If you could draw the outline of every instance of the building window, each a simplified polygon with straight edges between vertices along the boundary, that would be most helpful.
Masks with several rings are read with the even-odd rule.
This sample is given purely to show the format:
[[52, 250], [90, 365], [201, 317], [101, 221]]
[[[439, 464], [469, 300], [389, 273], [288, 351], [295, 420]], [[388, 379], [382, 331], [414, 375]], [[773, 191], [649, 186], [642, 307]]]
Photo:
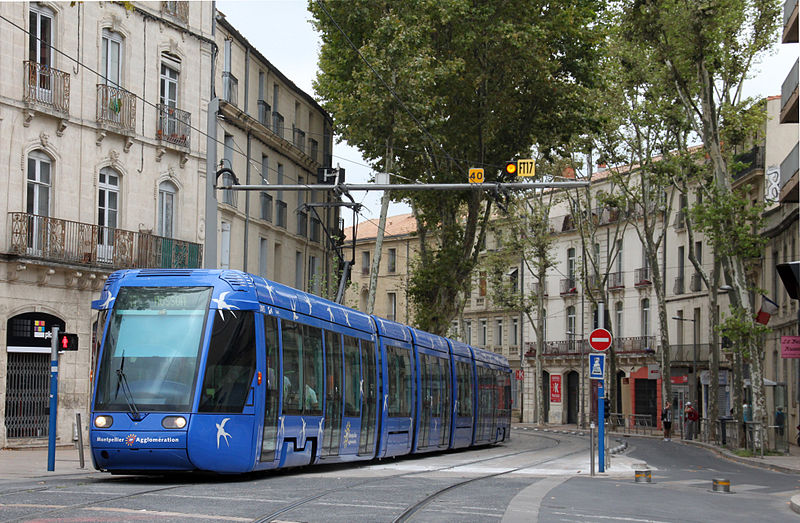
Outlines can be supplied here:
[[391, 292], [387, 294], [388, 302], [388, 319], [393, 321], [397, 321], [397, 310], [396, 293]]
[[[50, 9], [33, 3], [30, 8], [29, 27], [29, 60], [48, 67], [52, 67], [52, 61], [51, 46], [53, 43], [53, 26], [52, 21], [53, 17], [53, 13]], [[49, 89], [50, 85], [41, 85], [44, 74], [40, 78], [39, 87]]]
[[485, 297], [487, 292], [487, 285], [486, 272], [480, 272], [479, 275], [479, 296], [481, 297]]
[[472, 336], [472, 325], [471, 320], [465, 320], [465, 335], [464, 342], [468, 344], [471, 344]]
[[370, 268], [370, 255], [369, 251], [362, 251], [362, 257], [361, 270], [363, 275], [369, 274]]
[[303, 262], [303, 255], [300, 251], [296, 251], [295, 260], [295, 288], [302, 290], [303, 286], [304, 277], [303, 270], [304, 267]]
[[511, 339], [510, 341], [511, 345], [517, 346], [519, 343], [519, 336], [518, 331], [519, 325], [519, 321], [516, 317], [512, 319], [511, 334]]
[[116, 87], [121, 86], [122, 46], [122, 38], [118, 33], [112, 32], [103, 28], [102, 43], [101, 42], [102, 65], [101, 74], [105, 77], [100, 79], [102, 83]]
[[567, 332], [568, 340], [571, 347], [574, 343], [576, 332], [576, 315], [574, 306], [569, 306], [567, 309]]
[[27, 182], [27, 196], [26, 209], [27, 213], [42, 216], [49, 216], [49, 209], [52, 165], [49, 157], [43, 153], [38, 151], [32, 151], [28, 157]]
[[480, 323], [480, 345], [484, 347], [487, 346], [487, 320], [481, 318]]
[[162, 53], [162, 58], [160, 74], [160, 103], [170, 108], [174, 109], [178, 107], [178, 87], [180, 63], [179, 58], [167, 53]]
[[650, 321], [650, 306], [649, 299], [646, 298], [641, 301], [641, 308], [642, 336], [646, 337], [650, 335], [650, 331], [649, 327]]
[[513, 293], [517, 293], [519, 290], [519, 269], [515, 267], [509, 271], [508, 276], [509, 274], [509, 280], [511, 287]]
[[571, 288], [575, 287], [574, 283], [575, 275], [575, 262], [576, 264], [575, 255], [575, 248], [569, 248], [567, 251], [567, 277], [570, 281], [569, 287]]
[[[224, 167], [232, 169], [233, 167], [233, 158], [234, 140], [232, 135], [226, 133], [224, 136]], [[236, 198], [235, 191], [229, 190], [222, 190], [222, 202], [229, 205], [236, 206]], [[234, 178], [232, 174], [226, 171], [222, 176], [222, 185], [230, 186], [234, 184]]]
[[314, 294], [318, 294], [319, 286], [319, 281], [317, 273], [317, 260], [316, 256], [309, 256], [308, 267], [309, 285], [308, 283], [309, 291]]
[[495, 332], [495, 338], [494, 343], [497, 347], [503, 345], [503, 319], [496, 319]]
[[225, 221], [221, 221], [220, 255], [220, 269], [230, 269], [230, 263], [231, 224]]
[[260, 238], [259, 251], [259, 275], [262, 277], [267, 278], [268, 262], [268, 240], [265, 238]]
[[618, 338], [622, 337], [623, 333], [622, 329], [623, 329], [623, 301], [619, 301], [615, 303], [616, 323], [616, 327], [615, 336]]
[[117, 173], [109, 168], [104, 168], [100, 170], [99, 179], [98, 204], [98, 225], [100, 226], [98, 242], [99, 245], [109, 247], [113, 246], [114, 235], [114, 231], [117, 227], [119, 208], [119, 177]]
[[389, 273], [396, 273], [396, 250], [397, 249], [393, 248], [388, 249], [388, 253], [387, 268]]
[[159, 184], [158, 203], [158, 235], [169, 238], [174, 237], [174, 223], [175, 201], [177, 190], [176, 186], [171, 181], [164, 181]]

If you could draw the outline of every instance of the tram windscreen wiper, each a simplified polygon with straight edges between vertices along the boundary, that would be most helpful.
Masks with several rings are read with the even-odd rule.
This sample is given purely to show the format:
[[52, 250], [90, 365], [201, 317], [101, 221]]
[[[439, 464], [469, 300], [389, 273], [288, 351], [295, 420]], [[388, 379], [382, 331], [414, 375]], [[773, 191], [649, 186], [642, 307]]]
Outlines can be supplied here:
[[120, 383], [124, 394], [130, 411], [134, 419], [137, 420], [141, 418], [140, 413], [136, 405], [132, 394], [128, 385], [127, 379], [125, 374], [121, 367], [116, 370], [118, 377], [118, 387]]

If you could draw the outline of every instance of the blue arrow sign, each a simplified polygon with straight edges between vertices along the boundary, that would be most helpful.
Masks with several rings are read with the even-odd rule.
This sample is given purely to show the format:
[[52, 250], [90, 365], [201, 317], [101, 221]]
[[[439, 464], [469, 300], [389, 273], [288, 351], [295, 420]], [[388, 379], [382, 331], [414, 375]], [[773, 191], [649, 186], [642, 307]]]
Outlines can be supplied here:
[[602, 380], [604, 378], [605, 358], [605, 354], [589, 354], [589, 359], [590, 379], [598, 379]]

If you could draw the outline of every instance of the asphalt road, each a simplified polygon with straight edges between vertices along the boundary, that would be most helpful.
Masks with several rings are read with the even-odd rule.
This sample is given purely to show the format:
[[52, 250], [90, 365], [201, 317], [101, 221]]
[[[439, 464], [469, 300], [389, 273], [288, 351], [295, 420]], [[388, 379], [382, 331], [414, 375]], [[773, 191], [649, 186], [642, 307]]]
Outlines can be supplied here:
[[[355, 465], [317, 467], [237, 477], [187, 475], [156, 477], [114, 476], [96, 473], [79, 476], [5, 482], [0, 485], [0, 521], [226, 521], [339, 522], [364, 521], [389, 522], [403, 519], [428, 522], [549, 521], [793, 521], [799, 519], [786, 504], [800, 486], [800, 476], [771, 472], [726, 461], [705, 450], [670, 442], [631, 438], [627, 454], [612, 460], [611, 477], [588, 477], [587, 436], [515, 431], [513, 441], [496, 447]], [[653, 484], [634, 484], [630, 464], [645, 460], [653, 469]], [[734, 494], [710, 493], [711, 479], [722, 476], [732, 480]]]

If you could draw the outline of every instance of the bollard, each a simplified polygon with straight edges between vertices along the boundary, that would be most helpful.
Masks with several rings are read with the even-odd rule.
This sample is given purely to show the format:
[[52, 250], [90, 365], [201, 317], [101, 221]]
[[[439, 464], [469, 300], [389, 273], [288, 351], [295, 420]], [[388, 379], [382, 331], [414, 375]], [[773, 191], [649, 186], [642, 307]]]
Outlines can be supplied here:
[[83, 469], [85, 466], [84, 452], [83, 439], [82, 431], [81, 418], [80, 412], [76, 412], [77, 441], [78, 444], [80, 468]]
[[712, 479], [712, 491], [717, 492], [730, 493], [730, 479]]
[[651, 470], [635, 470], [635, 482], [639, 483], [644, 482], [651, 483]]

